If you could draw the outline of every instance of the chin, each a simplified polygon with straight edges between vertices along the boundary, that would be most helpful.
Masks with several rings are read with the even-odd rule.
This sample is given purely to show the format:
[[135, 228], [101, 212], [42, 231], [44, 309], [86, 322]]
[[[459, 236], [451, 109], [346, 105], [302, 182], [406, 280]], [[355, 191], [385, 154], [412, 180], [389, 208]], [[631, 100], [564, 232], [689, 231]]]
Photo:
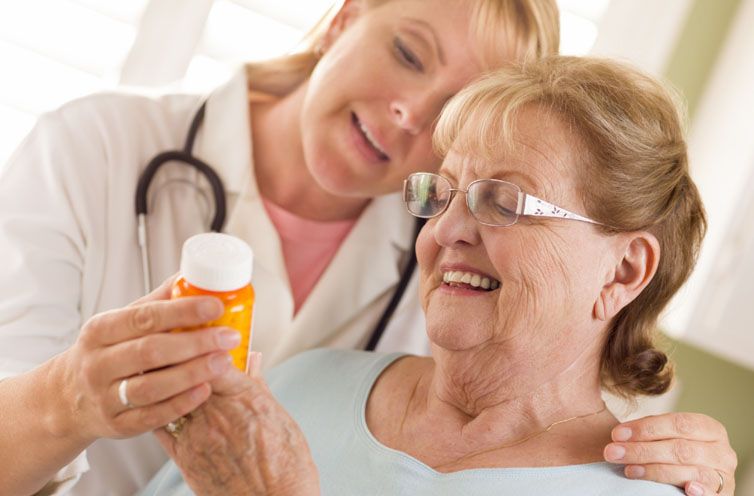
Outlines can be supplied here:
[[347, 167], [343, 167], [335, 166], [330, 163], [321, 163], [309, 166], [309, 171], [312, 177], [319, 187], [331, 195], [342, 197], [363, 198], [376, 196], [377, 193], [369, 192], [369, 185], [374, 185], [374, 180], [367, 178], [361, 178], [352, 170]]
[[448, 322], [439, 323], [433, 324], [427, 321], [427, 333], [429, 341], [435, 346], [450, 351], [462, 351], [471, 349], [477, 347], [483, 340], [467, 325], [454, 325]]

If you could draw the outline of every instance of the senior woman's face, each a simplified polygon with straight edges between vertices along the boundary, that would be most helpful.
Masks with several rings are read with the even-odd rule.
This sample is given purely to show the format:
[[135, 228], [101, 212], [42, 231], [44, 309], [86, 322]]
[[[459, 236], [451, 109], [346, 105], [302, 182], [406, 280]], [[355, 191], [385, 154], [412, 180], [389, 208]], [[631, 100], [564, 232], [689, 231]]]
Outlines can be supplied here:
[[[506, 227], [493, 227], [479, 224], [467, 209], [465, 194], [456, 194], [445, 213], [429, 221], [421, 233], [417, 243], [418, 262], [421, 270], [422, 300], [427, 316], [428, 335], [434, 344], [449, 350], [470, 350], [481, 346], [502, 345], [514, 351], [525, 350], [528, 358], [539, 352], [550, 360], [570, 362], [587, 348], [595, 349], [593, 307], [601, 289], [609, 278], [611, 238], [599, 234], [595, 226], [580, 221], [521, 217], [516, 224]], [[577, 140], [558, 119], [534, 108], [521, 113], [516, 123], [515, 146], [512, 150], [503, 150], [495, 160], [478, 160], [453, 153], [448, 154], [440, 171], [457, 188], [465, 189], [473, 180], [489, 178], [501, 179], [518, 185], [523, 191], [571, 211], [586, 215], [577, 188], [577, 175], [580, 169]], [[457, 282], [443, 282], [444, 277], [453, 272], [466, 273], [495, 281], [488, 290]]]

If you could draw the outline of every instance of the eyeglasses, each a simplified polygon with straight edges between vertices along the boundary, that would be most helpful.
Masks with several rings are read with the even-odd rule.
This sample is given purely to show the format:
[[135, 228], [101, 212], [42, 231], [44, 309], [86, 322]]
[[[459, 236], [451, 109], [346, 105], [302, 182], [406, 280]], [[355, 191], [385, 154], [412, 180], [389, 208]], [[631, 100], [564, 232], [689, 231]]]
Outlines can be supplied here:
[[434, 173], [413, 173], [404, 181], [403, 196], [407, 210], [416, 217], [425, 218], [437, 217], [447, 209], [455, 193], [466, 193], [466, 204], [473, 217], [483, 225], [505, 227], [515, 224], [520, 216], [530, 216], [568, 219], [601, 225], [601, 223], [556, 206], [536, 197], [525, 193], [515, 184], [495, 179], [482, 179], [471, 182], [465, 190], [453, 187], [447, 178]]

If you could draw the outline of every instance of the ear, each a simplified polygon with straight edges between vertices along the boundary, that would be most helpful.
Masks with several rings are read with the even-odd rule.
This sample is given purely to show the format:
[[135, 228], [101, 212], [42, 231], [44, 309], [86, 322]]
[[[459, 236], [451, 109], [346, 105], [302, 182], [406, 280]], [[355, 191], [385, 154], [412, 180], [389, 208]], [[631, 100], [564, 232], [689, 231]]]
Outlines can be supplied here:
[[594, 305], [593, 315], [595, 319], [606, 321], [610, 320], [622, 309], [637, 297], [650, 282], [656, 273], [660, 257], [660, 246], [655, 236], [650, 233], [641, 231], [621, 235], [616, 263], [610, 279], [603, 287]]
[[330, 23], [326, 32], [321, 41], [321, 48], [324, 52], [333, 44], [346, 28], [352, 24], [354, 20], [358, 17], [365, 8], [363, 0], [345, 0], [340, 8]]

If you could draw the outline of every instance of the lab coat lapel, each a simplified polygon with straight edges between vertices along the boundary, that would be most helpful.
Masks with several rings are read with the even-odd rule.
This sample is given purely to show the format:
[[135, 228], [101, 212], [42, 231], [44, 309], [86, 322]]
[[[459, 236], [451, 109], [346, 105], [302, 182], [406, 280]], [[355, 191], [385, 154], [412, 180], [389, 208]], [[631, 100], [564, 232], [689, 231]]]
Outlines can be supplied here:
[[[225, 226], [225, 231], [244, 238], [251, 246], [255, 254], [255, 264], [259, 263], [267, 269], [279, 275], [285, 275], [285, 267], [282, 257], [279, 239], [275, 230], [264, 209], [253, 174], [253, 146], [251, 142], [251, 133], [248, 100], [248, 86], [245, 72], [242, 67], [222, 86], [212, 92], [208, 99], [201, 145], [202, 156], [217, 169], [226, 190], [228, 203], [227, 207], [228, 215]], [[248, 213], [248, 217], [240, 218], [237, 212]], [[236, 208], [239, 202], [244, 202], [243, 208]]]
[[248, 87], [245, 72], [242, 68], [225, 84], [213, 92], [208, 99], [205, 119], [199, 141], [202, 157], [215, 168], [223, 181], [226, 191], [228, 217], [223, 231], [243, 239], [250, 245], [254, 254], [254, 264], [252, 280], [257, 290], [254, 317], [254, 327], [260, 331], [252, 336], [253, 348], [270, 351], [278, 348], [278, 341], [290, 331], [293, 315], [293, 301], [289, 285], [279, 237], [264, 208], [254, 177], [252, 158], [253, 154], [247, 95]]
[[[225, 225], [225, 231], [245, 239], [251, 246], [255, 255], [255, 267], [259, 266], [287, 282], [287, 274], [278, 235], [264, 209], [254, 176], [252, 158], [253, 154], [248, 101], [248, 85], [245, 70], [241, 67], [227, 82], [212, 93], [208, 99], [201, 150], [208, 162], [215, 165], [223, 181], [227, 194], [228, 206], [228, 218]], [[237, 212], [242, 212], [249, 215], [242, 218]], [[239, 202], [244, 203], [243, 207], [237, 208]]]
[[[297, 342], [287, 343], [286, 348], [291, 351], [321, 346], [335, 335], [346, 331], [349, 321], [358, 316], [381, 296], [391, 291], [398, 282], [400, 275], [400, 264], [406, 257], [407, 250], [413, 249], [412, 242], [413, 221], [406, 213], [398, 193], [374, 200], [362, 215], [300, 310], [294, 321], [294, 330], [291, 334]], [[370, 332], [371, 328], [348, 330], [365, 335]]]
[[[213, 167], [219, 175], [230, 200], [235, 199], [237, 195], [246, 189], [252, 169], [251, 164], [251, 135], [247, 97], [247, 81], [245, 72], [242, 67], [224, 84], [212, 92], [207, 99], [205, 116], [198, 139], [197, 154]], [[232, 212], [232, 205], [228, 205], [228, 212]]]

